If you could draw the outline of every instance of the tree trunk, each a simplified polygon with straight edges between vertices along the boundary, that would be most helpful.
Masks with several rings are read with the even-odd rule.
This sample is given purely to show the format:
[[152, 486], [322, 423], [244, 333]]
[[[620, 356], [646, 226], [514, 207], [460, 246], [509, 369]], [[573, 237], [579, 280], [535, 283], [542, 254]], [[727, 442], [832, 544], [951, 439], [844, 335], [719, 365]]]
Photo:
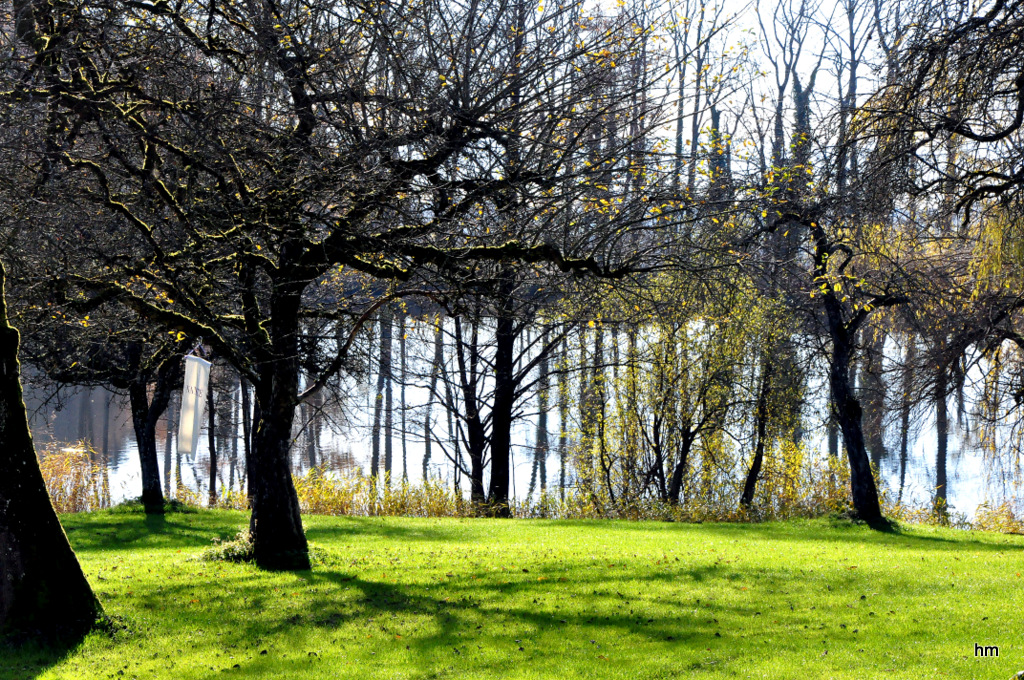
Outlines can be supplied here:
[[674, 505], [678, 505], [681, 497], [684, 475], [693, 441], [693, 437], [689, 432], [685, 432], [682, 436], [680, 444], [679, 456], [669, 483], [667, 494], [669, 502]]
[[147, 385], [145, 381], [134, 381], [129, 389], [130, 402], [140, 464], [142, 483], [142, 503], [147, 513], [162, 513], [164, 501], [160, 483], [154, 430], [149, 427], [149, 409]]
[[243, 451], [245, 458], [245, 479], [244, 483], [248, 504], [251, 508], [252, 502], [252, 445], [253, 441], [252, 432], [252, 409], [250, 388], [247, 379], [242, 375], [240, 382], [242, 405], [243, 443]]
[[428, 396], [424, 419], [423, 434], [424, 438], [423, 477], [424, 483], [429, 479], [428, 468], [431, 458], [432, 431], [431, 422], [431, 413], [443, 360], [443, 331], [442, 320], [438, 317], [435, 331], [434, 352]]
[[[829, 379], [833, 411], [842, 434], [850, 466], [852, 499], [854, 514], [860, 519], [880, 528], [886, 525], [882, 515], [876, 486], [865, 444], [862, 426], [862, 409], [854, 393], [850, 373], [857, 327], [867, 316], [857, 315], [848, 324], [844, 319], [842, 304], [832, 286], [824, 286], [822, 301], [826, 315], [828, 335], [832, 345], [829, 369]], [[829, 258], [832, 248], [821, 225], [811, 222], [810, 227], [815, 244], [815, 279], [828, 277]]]
[[884, 334], [876, 329], [868, 328], [864, 332], [871, 337], [864, 343], [866, 347], [862, 371], [862, 394], [865, 407], [864, 427], [871, 461], [876, 470], [886, 455], [884, 444], [884, 421], [886, 397], [886, 386], [883, 374]]
[[385, 306], [381, 310], [379, 321], [380, 337], [380, 346], [372, 428], [371, 433], [372, 442], [371, 465], [370, 476], [375, 478], [380, 474], [381, 452], [380, 440], [382, 413], [384, 405], [384, 396], [385, 386], [389, 379], [392, 334], [391, 325], [391, 315], [389, 307]]
[[911, 410], [911, 402], [910, 395], [913, 384], [914, 362], [916, 355], [916, 344], [914, 338], [909, 336], [902, 372], [902, 397], [900, 407], [900, 479], [897, 503], [901, 503], [905, 484], [909, 450], [909, 433]]
[[173, 472], [172, 465], [173, 434], [175, 430], [175, 420], [174, 415], [176, 410], [172, 402], [169, 400], [168, 407], [165, 412], [167, 414], [165, 425], [166, 430], [164, 444], [164, 494], [165, 498], [171, 498], [172, 494], [172, 488], [171, 481]]
[[209, 486], [208, 505], [211, 508], [216, 506], [217, 502], [217, 458], [215, 420], [216, 418], [214, 393], [213, 384], [211, 379], [207, 391], [208, 433], [209, 469], [210, 482]]
[[940, 366], [937, 371], [934, 395], [936, 414], [936, 434], [937, 438], [935, 494], [934, 501], [936, 509], [940, 514], [946, 514], [947, 498], [947, 462], [948, 440], [948, 410], [947, 406], [948, 388], [948, 379], [946, 370], [944, 366]]
[[384, 473], [386, 486], [390, 488], [392, 482], [393, 470], [394, 409], [393, 396], [393, 343], [391, 323], [391, 316], [389, 313], [389, 324], [387, 330], [386, 346], [387, 352], [386, 363], [382, 362], [381, 369], [386, 372], [384, 407], [384, 431], [383, 435], [384, 451]]
[[297, 570], [309, 569], [308, 545], [303, 531], [297, 494], [292, 479], [289, 457], [292, 424], [297, 403], [299, 370], [298, 345], [300, 295], [280, 295], [272, 302], [270, 335], [273, 340], [274, 359], [261, 364], [258, 382], [255, 386], [258, 411], [253, 452], [252, 479], [253, 489], [250, 528], [256, 563], [263, 568]]
[[839, 433], [836, 418], [832, 404], [829, 404], [829, 416], [827, 424], [827, 444], [829, 457], [832, 459], [838, 458], [839, 448]]
[[147, 513], [162, 513], [164, 509], [164, 497], [162, 491], [156, 447], [156, 425], [167, 408], [173, 388], [172, 379], [176, 357], [165, 361], [159, 368], [151, 401], [148, 392], [149, 376], [140, 376], [129, 385], [129, 397], [133, 423], [139, 456], [142, 481], [142, 503]]
[[833, 350], [830, 365], [830, 385], [838, 424], [842, 434], [850, 465], [853, 508], [857, 517], [871, 524], [883, 522], [877, 491], [866, 448], [861, 425], [862, 413], [861, 407], [854, 395], [850, 380], [850, 363], [852, 351], [852, 339], [846, 329], [832, 329]]
[[535, 442], [535, 469], [539, 478], [540, 492], [543, 496], [547, 489], [547, 476], [546, 465], [549, 448], [548, 423], [549, 395], [550, 384], [549, 377], [549, 359], [546, 352], [549, 333], [546, 325], [543, 330], [540, 344], [541, 350], [545, 352], [538, 365], [539, 376], [538, 381], [538, 412]]
[[4, 295], [5, 271], [0, 263], [0, 443], [0, 520], [0, 632], [36, 637], [58, 634], [84, 634], [102, 614], [102, 608], [93, 593], [62, 528], [49, 498], [34, 450], [21, 388], [18, 357], [19, 333], [9, 324]]
[[565, 333], [561, 343], [559, 369], [557, 382], [558, 390], [559, 436], [558, 444], [559, 466], [559, 497], [562, 502], [565, 498], [567, 446], [568, 442], [568, 393], [569, 387], [566, 367], [568, 358], [568, 334]]
[[770, 357], [764, 355], [761, 381], [755, 415], [756, 423], [756, 440], [754, 457], [746, 478], [744, 488], [740, 502], [741, 506], [749, 509], [752, 505], [757, 483], [762, 466], [767, 434], [768, 415], [768, 399], [771, 389], [771, 382], [774, 366]]
[[399, 316], [400, 375], [399, 385], [400, 389], [399, 399], [400, 419], [400, 438], [402, 458], [402, 479], [403, 483], [408, 483], [407, 442], [406, 384], [407, 380], [407, 359], [406, 316], [403, 310]]
[[[232, 384], [232, 397], [230, 401], [230, 429], [227, 433], [230, 442], [228, 490], [233, 490], [235, 486], [235, 482], [237, 466], [238, 445], [239, 401], [234, 395], [234, 387]], [[224, 422], [223, 418], [220, 422]]]
[[[478, 508], [482, 508], [486, 501], [483, 483], [484, 467], [484, 457], [487, 439], [480, 413], [477, 391], [477, 366], [479, 361], [478, 344], [478, 324], [473, 320], [469, 344], [464, 341], [461, 318], [455, 315], [454, 320], [457, 364], [461, 389], [463, 396], [464, 413], [461, 417], [466, 427], [467, 452], [470, 462], [471, 503]], [[449, 414], [455, 409], [455, 404], [449, 401]], [[465, 355], [468, 350], [468, 361]], [[458, 442], [456, 448], [458, 452]]]
[[511, 429], [515, 399], [516, 385], [514, 377], [514, 360], [515, 322], [509, 315], [504, 314], [497, 317], [495, 337], [496, 345], [494, 364], [494, 390], [491, 414], [491, 473], [488, 494], [488, 513], [493, 516], [502, 517], [510, 517], [509, 496], [510, 464], [511, 460]]

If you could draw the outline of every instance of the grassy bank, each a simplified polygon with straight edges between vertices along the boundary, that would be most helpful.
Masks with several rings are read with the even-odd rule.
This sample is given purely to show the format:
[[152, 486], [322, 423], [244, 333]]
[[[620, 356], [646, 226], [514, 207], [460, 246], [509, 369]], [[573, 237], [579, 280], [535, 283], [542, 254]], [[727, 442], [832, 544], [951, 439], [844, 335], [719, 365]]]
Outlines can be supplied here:
[[[0, 678], [347, 678], [884, 678], [1006, 678], [1024, 667], [1024, 541], [1023, 537], [923, 528], [885, 535], [845, 523], [798, 521], [762, 525], [316, 517], [306, 517], [309, 540], [320, 550], [312, 573], [266, 573], [245, 565], [194, 560], [213, 538], [231, 538], [247, 520], [242, 512], [214, 511], [153, 517], [105, 511], [62, 518], [87, 574], [105, 607], [124, 627], [113, 634], [95, 633], [70, 652], [0, 649]], [[976, 658], [974, 643], [999, 646], [999, 658]]]

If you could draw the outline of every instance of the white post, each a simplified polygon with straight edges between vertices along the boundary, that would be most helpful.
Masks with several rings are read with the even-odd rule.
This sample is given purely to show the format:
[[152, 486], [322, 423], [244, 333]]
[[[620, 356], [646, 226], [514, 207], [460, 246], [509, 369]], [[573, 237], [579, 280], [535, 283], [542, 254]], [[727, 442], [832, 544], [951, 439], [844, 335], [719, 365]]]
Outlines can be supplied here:
[[191, 456], [195, 454], [197, 450], [206, 400], [211, 363], [196, 356], [186, 356], [185, 375], [182, 393], [178, 436], [177, 441], [179, 453]]

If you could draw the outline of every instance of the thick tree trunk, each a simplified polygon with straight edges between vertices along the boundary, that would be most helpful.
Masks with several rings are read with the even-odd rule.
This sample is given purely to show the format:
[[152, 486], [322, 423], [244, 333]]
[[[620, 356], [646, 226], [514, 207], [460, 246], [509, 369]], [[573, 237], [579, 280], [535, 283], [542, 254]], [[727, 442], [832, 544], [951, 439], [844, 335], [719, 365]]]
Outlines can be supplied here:
[[[478, 324], [473, 321], [469, 344], [464, 341], [461, 318], [457, 315], [454, 319], [456, 347], [456, 356], [461, 390], [463, 397], [464, 414], [462, 418], [466, 426], [467, 454], [470, 464], [471, 501], [476, 508], [483, 508], [486, 499], [483, 482], [484, 470], [484, 457], [487, 443], [487, 439], [481, 415], [477, 391], [477, 366], [479, 362], [478, 345]], [[455, 409], [455, 404], [449, 401], [449, 412]]]
[[877, 490], [865, 444], [861, 423], [862, 419], [862, 410], [850, 383], [850, 365], [852, 350], [852, 338], [842, 329], [832, 333], [833, 349], [830, 365], [830, 384], [837, 421], [842, 434], [850, 465], [852, 498], [854, 511], [858, 518], [872, 524], [881, 523], [882, 517]]
[[0, 264], [0, 443], [0, 598], [0, 632], [34, 637], [61, 634], [81, 634], [94, 625], [102, 610], [88, 583], [51, 504], [34, 450], [23, 399], [18, 358], [19, 333], [9, 325], [4, 297], [4, 270]]
[[757, 483], [762, 466], [767, 435], [768, 413], [768, 399], [771, 389], [771, 382], [774, 366], [770, 357], [766, 356], [763, 359], [761, 381], [755, 415], [756, 427], [755, 451], [752, 463], [746, 478], [740, 502], [741, 506], [748, 508], [752, 506]]
[[511, 429], [515, 399], [516, 385], [514, 377], [515, 365], [514, 357], [515, 327], [514, 319], [507, 315], [500, 315], [496, 322], [494, 370], [494, 390], [491, 414], [491, 474], [488, 492], [488, 513], [493, 516], [510, 517], [509, 490], [511, 451]]
[[[822, 301], [826, 315], [828, 335], [832, 345], [829, 361], [829, 379], [833, 412], [842, 435], [850, 466], [852, 499], [854, 514], [860, 519], [880, 528], [886, 525], [882, 515], [876, 486], [865, 444], [862, 426], [862, 409], [855, 395], [850, 374], [857, 326], [867, 318], [864, 312], [857, 314], [848, 323], [844, 318], [842, 303], [838, 297], [839, 293], [830, 286], [824, 286]], [[833, 251], [822, 226], [811, 221], [810, 228], [815, 244], [815, 279], [827, 277], [829, 270], [829, 257]]]
[[142, 481], [142, 503], [147, 513], [162, 513], [164, 509], [164, 497], [162, 491], [156, 445], [156, 425], [167, 408], [173, 388], [172, 377], [175, 373], [173, 363], [177, 359], [168, 359], [159, 368], [151, 401], [148, 392], [148, 376], [143, 376], [129, 384], [129, 397], [133, 423], [139, 456]]
[[258, 407], [253, 452], [252, 475], [252, 509], [250, 523], [250, 535], [253, 543], [256, 563], [263, 568], [296, 570], [310, 568], [307, 543], [302, 525], [298, 498], [292, 479], [289, 457], [292, 424], [297, 403], [299, 370], [298, 355], [298, 312], [300, 301], [297, 295], [281, 295], [273, 301], [271, 311], [274, 360], [263, 363], [255, 389]]
[[678, 505], [681, 498], [684, 476], [693, 442], [693, 436], [688, 433], [684, 433], [680, 445], [678, 458], [669, 482], [667, 496], [670, 503], [674, 505]]
[[163, 511], [164, 500], [160, 483], [154, 429], [150, 427], [148, 415], [149, 411], [147, 383], [138, 381], [133, 383], [129, 389], [130, 402], [140, 464], [142, 483], [142, 502], [147, 513], [159, 513]]

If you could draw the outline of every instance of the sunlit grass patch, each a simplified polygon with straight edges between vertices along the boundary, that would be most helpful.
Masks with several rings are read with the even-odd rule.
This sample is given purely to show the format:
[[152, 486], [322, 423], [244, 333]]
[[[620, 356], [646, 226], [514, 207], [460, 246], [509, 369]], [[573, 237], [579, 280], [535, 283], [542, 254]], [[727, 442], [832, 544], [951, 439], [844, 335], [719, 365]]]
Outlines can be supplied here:
[[[1019, 619], [1024, 592], [1024, 538], [919, 527], [888, 535], [837, 520], [794, 521], [759, 525], [354, 517], [305, 517], [313, 554], [313, 571], [295, 573], [263, 572], [249, 564], [196, 560], [214, 539], [229, 540], [248, 522], [244, 512], [216, 511], [155, 516], [107, 511], [63, 517], [73, 543], [106, 610], [125, 625], [114, 633], [95, 633], [65, 657], [4, 650], [1, 678], [197, 678], [224, 677], [325, 678], [907, 678], [1004, 678], [1024, 667]], [[999, 658], [975, 658], [974, 643], [999, 646]]]

